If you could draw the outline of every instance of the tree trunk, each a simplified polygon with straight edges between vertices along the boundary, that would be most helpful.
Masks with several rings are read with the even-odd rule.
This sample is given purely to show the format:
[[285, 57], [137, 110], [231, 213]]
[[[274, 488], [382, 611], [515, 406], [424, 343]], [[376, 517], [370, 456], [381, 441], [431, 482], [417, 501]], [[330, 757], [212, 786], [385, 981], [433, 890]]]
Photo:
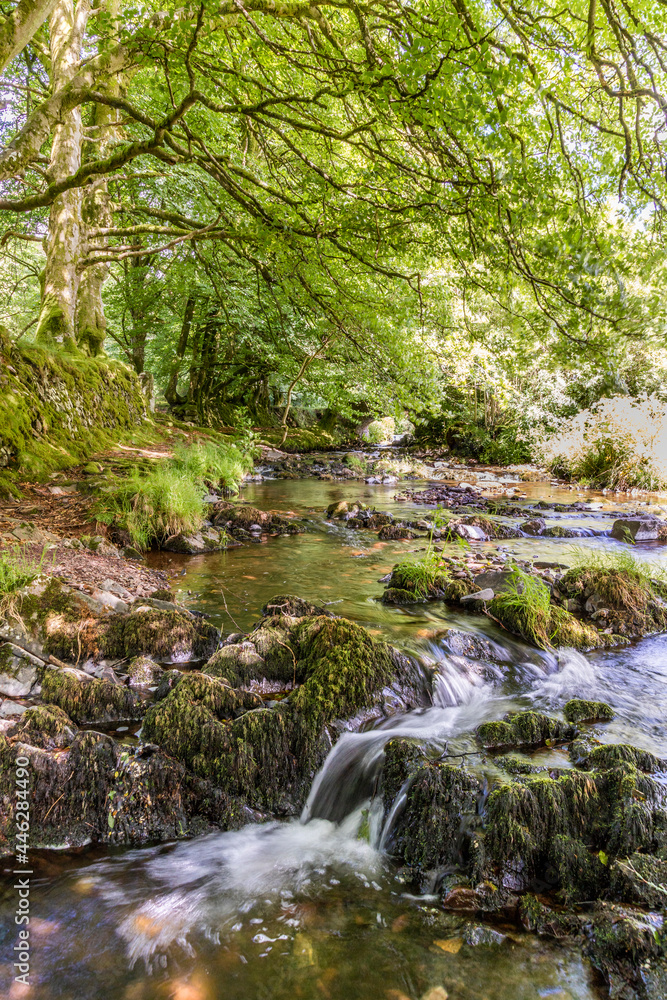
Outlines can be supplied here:
[[174, 361], [171, 369], [169, 381], [165, 393], [165, 397], [170, 406], [176, 405], [179, 401], [177, 388], [181, 365], [186, 351], [196, 304], [196, 297], [191, 293], [187, 299], [181, 331]]
[[56, 0], [21, 0], [12, 11], [0, 24], [0, 72], [26, 47], [37, 31], [50, 15], [55, 5]]
[[[76, 308], [79, 281], [77, 265], [81, 255], [81, 190], [72, 189], [58, 196], [52, 204], [49, 219], [49, 231], [46, 240], [46, 264], [43, 275], [42, 300], [36, 335], [38, 340], [75, 346]], [[49, 20], [52, 89], [57, 90], [70, 82], [80, 65], [82, 39], [89, 13], [89, 0], [79, 0], [75, 11], [72, 0], [58, 0]], [[75, 172], [81, 164], [82, 132], [81, 114], [78, 107], [64, 114], [62, 122], [55, 127], [49, 167], [49, 180], [57, 181]]]
[[[101, 354], [106, 333], [106, 320], [102, 299], [102, 289], [109, 272], [108, 262], [84, 267], [80, 280], [76, 313], [77, 341], [80, 348], [92, 357]], [[112, 223], [112, 211], [106, 175], [96, 176], [85, 188], [82, 201], [82, 219], [87, 249], [91, 244], [88, 230], [111, 227]], [[105, 105], [95, 104], [94, 109], [94, 139], [89, 144], [89, 155], [102, 160], [108, 153], [112, 144], [118, 116], [116, 110]], [[114, 76], [101, 88], [107, 96], [116, 97], [120, 94], [119, 78]], [[105, 11], [117, 22], [118, 18], [119, 0], [106, 0]], [[109, 239], [95, 240], [94, 246], [105, 247]]]

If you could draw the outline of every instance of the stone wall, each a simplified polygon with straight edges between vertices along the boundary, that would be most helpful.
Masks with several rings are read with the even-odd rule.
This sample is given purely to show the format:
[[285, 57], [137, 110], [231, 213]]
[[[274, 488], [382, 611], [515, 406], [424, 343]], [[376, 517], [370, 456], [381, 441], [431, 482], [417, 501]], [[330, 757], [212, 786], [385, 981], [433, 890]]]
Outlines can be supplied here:
[[123, 432], [147, 419], [147, 401], [138, 378], [127, 365], [109, 359], [50, 352], [35, 346], [21, 347], [11, 344], [0, 332], [0, 469], [35, 474], [85, 461], [92, 452], [108, 446]]

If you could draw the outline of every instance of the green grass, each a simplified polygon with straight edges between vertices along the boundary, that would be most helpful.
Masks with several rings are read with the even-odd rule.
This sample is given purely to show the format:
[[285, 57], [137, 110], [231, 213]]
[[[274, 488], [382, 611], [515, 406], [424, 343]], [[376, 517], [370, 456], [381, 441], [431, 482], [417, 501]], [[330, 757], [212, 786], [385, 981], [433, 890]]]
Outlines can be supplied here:
[[40, 558], [36, 559], [19, 546], [0, 551], [0, 597], [5, 597], [28, 585], [40, 574], [45, 552], [43, 551]]
[[176, 448], [172, 464], [175, 470], [182, 472], [195, 482], [201, 482], [211, 487], [221, 487], [230, 492], [236, 492], [245, 474], [252, 467], [252, 463], [239, 449], [235, 444], [221, 446], [209, 441], [201, 441], [189, 446], [182, 445]]
[[244, 474], [253, 466], [249, 454], [244, 455], [235, 445], [217, 445], [212, 442], [198, 442], [188, 447], [177, 448], [173, 459], [143, 471], [136, 471], [126, 478], [116, 479], [94, 507], [94, 514], [100, 522], [126, 530], [134, 547], [145, 550], [155, 543], [162, 545], [170, 538], [182, 533], [189, 534], [198, 531], [205, 519], [204, 495], [209, 489], [221, 487], [229, 492], [236, 492]]
[[542, 580], [524, 572], [517, 567], [512, 567], [512, 573], [507, 590], [496, 595], [487, 607], [491, 616], [498, 620], [505, 628], [541, 649], [549, 649], [555, 646], [570, 646], [581, 649], [595, 648], [602, 643], [595, 629], [580, 621], [564, 609], [552, 604], [550, 591]]

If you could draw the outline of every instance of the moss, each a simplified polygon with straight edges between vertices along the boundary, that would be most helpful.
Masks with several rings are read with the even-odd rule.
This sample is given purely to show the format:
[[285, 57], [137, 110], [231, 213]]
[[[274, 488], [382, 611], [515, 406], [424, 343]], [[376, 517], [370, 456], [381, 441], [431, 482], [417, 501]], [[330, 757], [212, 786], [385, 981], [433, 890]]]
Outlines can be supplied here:
[[523, 602], [517, 600], [515, 594], [498, 594], [489, 603], [487, 611], [508, 630], [541, 649], [547, 649], [557, 646], [567, 646], [582, 650], [599, 648], [607, 644], [608, 640], [593, 627], [579, 620], [569, 612], [553, 605], [544, 607], [533, 604], [529, 601]]
[[45, 672], [42, 684], [42, 696], [44, 700], [58, 706], [77, 723], [85, 723], [135, 718], [140, 716], [141, 708], [136, 695], [125, 686], [108, 681], [89, 678], [84, 680], [68, 670], [53, 669]]
[[476, 731], [477, 740], [486, 750], [511, 746], [518, 747], [529, 747], [543, 745], [553, 741], [573, 738], [575, 731], [572, 727], [558, 720], [536, 712], [528, 711], [507, 716], [504, 721], [482, 723]]
[[405, 605], [417, 603], [427, 599], [423, 597], [419, 597], [412, 591], [401, 589], [394, 587], [387, 587], [382, 596], [382, 603], [389, 604]]
[[230, 720], [250, 709], [261, 705], [261, 700], [255, 695], [237, 690], [220, 680], [194, 671], [184, 676], [166, 698], [147, 712], [143, 725], [143, 733], [146, 739], [153, 740], [182, 762], [204, 777], [217, 777], [219, 758], [231, 749]]
[[592, 749], [581, 762], [581, 766], [597, 770], [607, 770], [624, 763], [629, 763], [634, 767], [646, 773], [653, 773], [667, 770], [667, 761], [659, 758], [647, 751], [639, 749], [627, 744], [607, 744]]
[[558, 583], [558, 591], [565, 599], [579, 599], [584, 613], [588, 613], [587, 607], [606, 609], [605, 625], [622, 634], [631, 635], [642, 635], [667, 629], [667, 609], [664, 602], [665, 595], [661, 586], [650, 581], [640, 572], [630, 568], [615, 568], [583, 566], [569, 570]]
[[125, 658], [144, 654], [163, 659], [171, 658], [185, 659], [210, 655], [219, 642], [219, 633], [215, 628], [202, 620], [180, 612], [152, 609], [117, 615], [107, 618], [90, 618], [82, 622], [64, 622], [57, 627], [50, 626], [45, 643], [45, 652], [51, 653], [62, 659], [77, 660], [88, 657]]
[[443, 597], [447, 601], [455, 603], [460, 602], [461, 598], [475, 592], [476, 588], [470, 579], [452, 578], [445, 588]]
[[0, 379], [0, 446], [10, 454], [14, 469], [37, 475], [86, 461], [91, 453], [110, 446], [124, 430], [145, 419], [145, 401], [137, 376], [126, 365], [101, 358], [92, 359], [58, 350], [47, 350], [39, 346], [12, 345], [8, 364], [3, 367]]
[[613, 883], [613, 891], [616, 898], [662, 910], [667, 904], [667, 861], [647, 854], [635, 852], [630, 857], [617, 860], [612, 867], [611, 876]]
[[537, 766], [522, 758], [511, 754], [506, 754], [494, 759], [495, 765], [501, 768], [510, 774], [523, 775], [534, 774], [542, 772], [547, 768]]
[[263, 616], [274, 615], [293, 617], [303, 617], [317, 615], [330, 614], [323, 606], [314, 604], [294, 595], [276, 595], [269, 600], [261, 609]]
[[[401, 668], [389, 647], [371, 637], [361, 625], [329, 616], [291, 617], [283, 615], [266, 619], [252, 635], [267, 638], [267, 674], [286, 672], [302, 684], [288, 698], [270, 708], [246, 711], [252, 704], [239, 698], [256, 697], [231, 688], [208, 674], [198, 675], [211, 685], [219, 685], [228, 701], [223, 713], [194, 688], [191, 674], [180, 680], [168, 696], [146, 714], [143, 734], [159, 743], [199, 774], [222, 784], [257, 808], [293, 812], [301, 805], [331, 743], [326, 726], [371, 706], [388, 682], [398, 676]], [[272, 662], [271, 646], [276, 635], [282, 635], [290, 658]], [[229, 672], [229, 665], [217, 653], [212, 667]]]
[[44, 704], [30, 708], [21, 716], [20, 720], [10, 732], [12, 737], [32, 746], [47, 749], [55, 747], [62, 748], [69, 745], [77, 729], [68, 714], [55, 704]]
[[482, 785], [480, 780], [459, 767], [444, 763], [427, 762], [416, 772], [406, 792], [406, 805], [398, 816], [391, 835], [390, 849], [406, 864], [418, 869], [427, 870], [442, 866], [461, 863], [465, 858], [467, 837], [477, 827], [477, 804]]
[[601, 721], [608, 721], [614, 718], [614, 711], [610, 706], [602, 702], [577, 699], [571, 699], [564, 705], [563, 712], [566, 720], [571, 723]]

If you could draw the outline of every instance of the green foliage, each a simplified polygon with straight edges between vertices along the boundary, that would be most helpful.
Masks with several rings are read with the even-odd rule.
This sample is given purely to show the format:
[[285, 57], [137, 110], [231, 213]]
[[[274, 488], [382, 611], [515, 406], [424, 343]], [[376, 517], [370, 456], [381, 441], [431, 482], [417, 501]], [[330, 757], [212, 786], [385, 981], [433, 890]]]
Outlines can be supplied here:
[[36, 559], [19, 546], [3, 549], [0, 553], [0, 599], [29, 584], [40, 574], [44, 559], [46, 550], [42, 552], [40, 559]]
[[192, 533], [198, 530], [205, 519], [204, 495], [208, 487], [222, 486], [229, 491], [236, 491], [244, 474], [251, 466], [251, 461], [243, 455], [235, 445], [224, 445], [211, 442], [200, 442], [178, 448], [173, 459], [143, 472], [133, 472], [129, 477], [112, 482], [95, 506], [95, 515], [103, 523], [121, 528], [127, 531], [134, 546], [146, 550], [153, 543], [162, 544], [169, 538], [181, 533]]
[[554, 646], [571, 646], [584, 649], [598, 647], [604, 643], [595, 629], [579, 621], [570, 613], [552, 604], [550, 591], [542, 580], [514, 567], [506, 590], [496, 595], [488, 606], [489, 613], [506, 628], [541, 649], [548, 649]]
[[243, 451], [235, 444], [223, 446], [210, 441], [199, 441], [190, 445], [182, 445], [174, 450], [173, 467], [195, 483], [200, 481], [213, 487], [221, 486], [228, 491], [236, 492], [241, 481], [251, 466], [247, 453], [253, 450], [251, 446]]

